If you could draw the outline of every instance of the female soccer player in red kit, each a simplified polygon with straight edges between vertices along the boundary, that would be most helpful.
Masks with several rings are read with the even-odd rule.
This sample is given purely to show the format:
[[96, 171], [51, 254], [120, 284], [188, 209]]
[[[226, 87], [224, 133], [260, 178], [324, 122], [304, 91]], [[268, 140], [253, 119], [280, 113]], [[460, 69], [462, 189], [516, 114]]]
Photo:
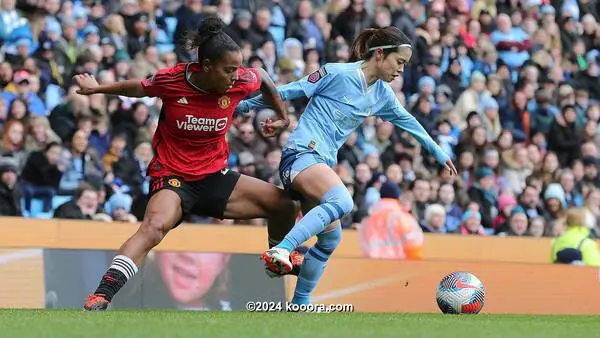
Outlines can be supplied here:
[[154, 157], [147, 170], [152, 179], [150, 197], [144, 218], [138, 231], [122, 245], [93, 295], [89, 296], [83, 308], [87, 310], [105, 310], [114, 296], [125, 283], [134, 276], [147, 253], [159, 243], [169, 231], [181, 223], [184, 216], [189, 213], [223, 219], [240, 219], [269, 218], [269, 238], [281, 240], [294, 223], [296, 212], [295, 206], [282, 190], [266, 182], [231, 171], [226, 168], [229, 152], [226, 134], [231, 125], [234, 110], [238, 103], [249, 94], [260, 89], [264, 95], [271, 101], [279, 119], [263, 123], [263, 130], [267, 136], [273, 136], [278, 129], [286, 128], [289, 123], [283, 103], [273, 83], [263, 69], [242, 68], [243, 57], [240, 48], [222, 29], [224, 24], [220, 19], [211, 17], [204, 20], [189, 40], [189, 47], [197, 50], [198, 62], [178, 65], [160, 70], [151, 77], [141, 81], [129, 80], [100, 86], [91, 75], [76, 75], [74, 79], [80, 87], [78, 93], [83, 95], [108, 94], [132, 97], [160, 97], [163, 102], [158, 128], [153, 140]]

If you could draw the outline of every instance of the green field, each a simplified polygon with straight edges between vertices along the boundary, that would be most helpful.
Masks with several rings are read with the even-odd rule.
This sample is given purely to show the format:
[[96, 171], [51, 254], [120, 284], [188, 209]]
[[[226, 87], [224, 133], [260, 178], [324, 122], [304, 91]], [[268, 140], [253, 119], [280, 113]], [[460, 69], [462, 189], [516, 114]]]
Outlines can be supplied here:
[[589, 316], [536, 316], [492, 315], [460, 316], [429, 314], [387, 314], [353, 313], [318, 314], [281, 313], [214, 312], [112, 310], [105, 312], [88, 312], [68, 310], [0, 310], [0, 337], [83, 337], [100, 337], [104, 338], [123, 337], [132, 338], [169, 337], [206, 337], [210, 338], [227, 337], [239, 338], [270, 337], [276, 338], [299, 337], [319, 338], [370, 337], [376, 338], [393, 337], [479, 337], [486, 338], [505, 337], [509, 338], [524, 337], [563, 337], [584, 338], [600, 336], [600, 318]]

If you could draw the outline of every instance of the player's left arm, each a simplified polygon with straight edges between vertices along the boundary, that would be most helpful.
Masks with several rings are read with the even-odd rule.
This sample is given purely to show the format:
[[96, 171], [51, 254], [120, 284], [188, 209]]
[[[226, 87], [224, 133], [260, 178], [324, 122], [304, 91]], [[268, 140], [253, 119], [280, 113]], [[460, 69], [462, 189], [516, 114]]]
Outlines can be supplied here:
[[390, 87], [386, 92], [386, 103], [382, 109], [376, 114], [381, 117], [381, 118], [390, 122], [411, 134], [418, 142], [422, 144], [424, 148], [432, 154], [440, 164], [447, 166], [455, 174], [455, 170], [449, 155], [445, 153], [442, 149], [431, 137], [421, 124], [417, 121], [415, 117], [408, 112], [400, 103]]
[[258, 74], [259, 72], [261, 82], [260, 87], [261, 92], [265, 102], [274, 109], [280, 121], [282, 121], [282, 127], [286, 129], [289, 124], [289, 120], [287, 114], [287, 110], [277, 88], [265, 70], [261, 68], [257, 68]]

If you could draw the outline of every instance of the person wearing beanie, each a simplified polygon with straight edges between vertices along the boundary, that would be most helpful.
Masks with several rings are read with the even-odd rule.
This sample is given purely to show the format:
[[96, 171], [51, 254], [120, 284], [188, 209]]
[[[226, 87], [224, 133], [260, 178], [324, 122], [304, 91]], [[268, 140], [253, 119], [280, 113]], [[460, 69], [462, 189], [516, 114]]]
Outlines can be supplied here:
[[527, 234], [528, 226], [528, 218], [526, 212], [521, 206], [517, 206], [512, 209], [510, 216], [504, 226], [502, 226], [503, 231], [499, 232], [497, 236], [524, 236]]
[[130, 195], [119, 192], [112, 194], [107, 203], [110, 209], [111, 217], [116, 221], [135, 223], [138, 221], [137, 218], [130, 213], [133, 200]]
[[461, 93], [456, 102], [455, 107], [456, 111], [463, 121], [465, 121], [468, 114], [473, 111], [477, 111], [480, 107], [482, 98], [489, 96], [486, 90], [486, 78], [480, 71], [474, 71], [471, 75], [470, 82], [470, 86]]
[[559, 237], [552, 241], [551, 258], [551, 262], [558, 264], [567, 264], [580, 265], [600, 267], [600, 249], [595, 241], [590, 238], [590, 229], [588, 223], [588, 211], [584, 208], [572, 208], [567, 211], [566, 222], [566, 231]]
[[550, 183], [546, 188], [543, 195], [544, 203], [545, 208], [544, 217], [549, 225], [564, 218], [567, 206], [564, 189], [559, 183]]
[[476, 235], [483, 236], [487, 235], [484, 228], [481, 224], [482, 215], [478, 211], [474, 211], [470, 209], [463, 214], [462, 223], [459, 229], [461, 235]]
[[0, 163], [0, 215], [5, 216], [22, 216], [22, 213], [20, 203], [20, 194], [17, 185], [18, 176], [17, 175], [18, 169], [15, 161], [9, 160], [5, 160], [4, 157]]
[[512, 212], [513, 208], [515, 208], [518, 204], [516, 199], [513, 195], [506, 193], [502, 193], [498, 198], [497, 207], [498, 205], [498, 215], [494, 219], [492, 226], [495, 229], [499, 229], [503, 227], [503, 226], [508, 220]]
[[494, 184], [494, 179], [495, 175], [492, 169], [488, 167], [480, 167], [476, 170], [475, 177], [475, 182], [472, 187], [468, 190], [468, 194], [471, 200], [472, 201], [480, 205], [481, 219], [481, 224], [486, 228], [491, 228], [493, 219], [495, 218], [498, 212], [496, 206], [497, 202], [497, 198], [493, 190]]
[[421, 259], [423, 255], [421, 251], [424, 239], [423, 232], [416, 219], [400, 204], [401, 189], [395, 182], [387, 181], [382, 183], [380, 190], [381, 199], [372, 206], [369, 211], [369, 215], [363, 219], [362, 223], [357, 227], [361, 249], [363, 256], [370, 258], [405, 259]]

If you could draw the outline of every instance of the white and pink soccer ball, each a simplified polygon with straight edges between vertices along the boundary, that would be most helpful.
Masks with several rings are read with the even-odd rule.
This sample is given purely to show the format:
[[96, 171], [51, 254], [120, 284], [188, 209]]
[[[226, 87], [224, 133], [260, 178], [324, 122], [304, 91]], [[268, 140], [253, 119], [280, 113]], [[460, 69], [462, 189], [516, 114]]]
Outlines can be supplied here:
[[485, 302], [485, 289], [483, 283], [474, 275], [468, 272], [452, 272], [443, 278], [438, 284], [436, 296], [437, 303], [441, 311], [446, 314], [478, 314], [482, 309]]

